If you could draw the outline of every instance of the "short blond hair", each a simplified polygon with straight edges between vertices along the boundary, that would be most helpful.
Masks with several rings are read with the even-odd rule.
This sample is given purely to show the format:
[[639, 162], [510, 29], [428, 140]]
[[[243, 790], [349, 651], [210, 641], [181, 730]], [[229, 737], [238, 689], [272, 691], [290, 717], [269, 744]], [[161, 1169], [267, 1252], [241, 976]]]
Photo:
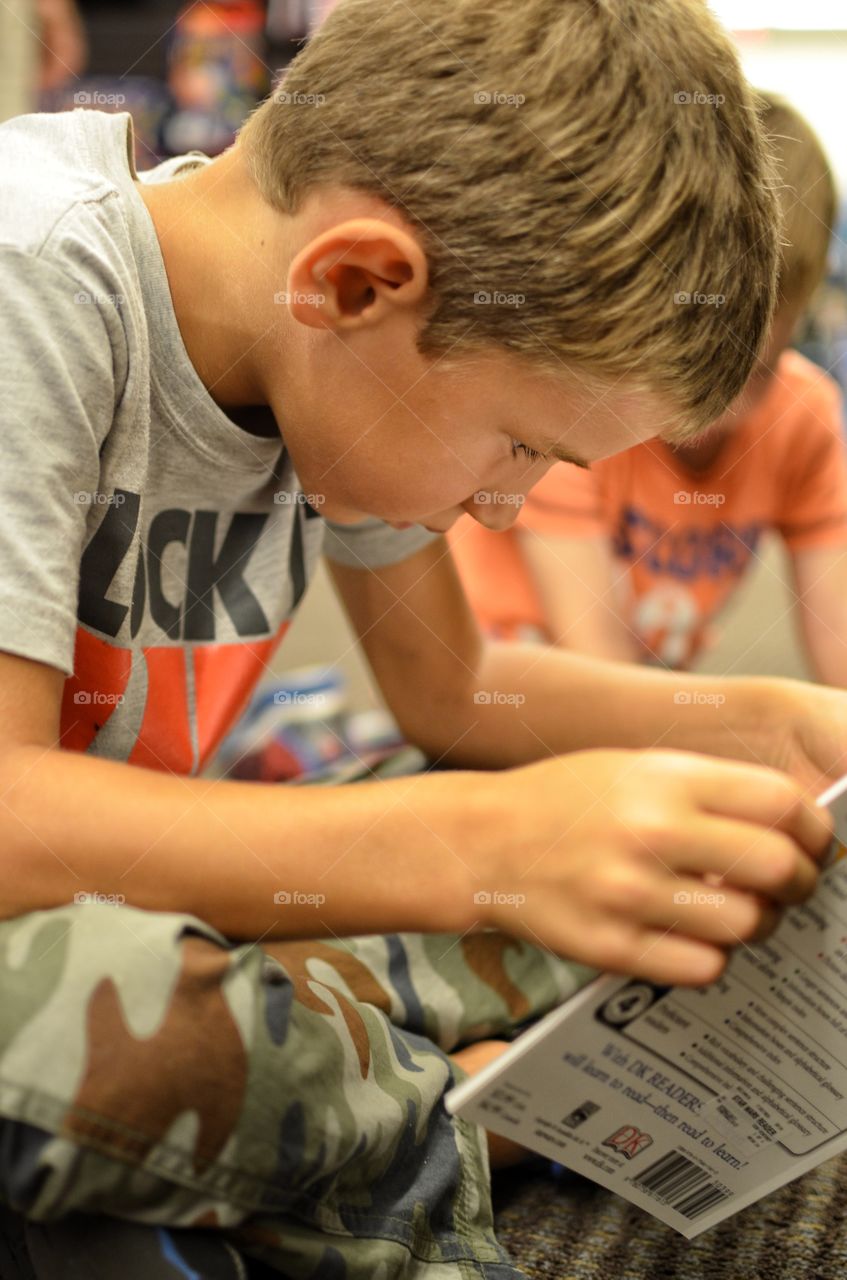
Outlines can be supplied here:
[[774, 175], [754, 100], [729, 37], [700, 0], [360, 0], [342, 0], [316, 36], [294, 60], [277, 90], [251, 116], [239, 134], [251, 175], [264, 199], [284, 213], [296, 213], [306, 194], [325, 184], [372, 193], [402, 213], [425, 247], [430, 270], [430, 301], [417, 343], [423, 355], [460, 357], [503, 348], [559, 376], [569, 369], [610, 383], [622, 379], [665, 396], [676, 423], [668, 438], [682, 439], [717, 417], [744, 386], [771, 322], [778, 255], [778, 218]]
[[837, 214], [837, 190], [828, 158], [818, 137], [807, 120], [781, 96], [768, 92], [760, 92], [763, 123], [777, 163], [779, 181], [777, 192], [782, 210], [782, 251], [779, 275], [779, 304], [802, 310], [824, 277]]

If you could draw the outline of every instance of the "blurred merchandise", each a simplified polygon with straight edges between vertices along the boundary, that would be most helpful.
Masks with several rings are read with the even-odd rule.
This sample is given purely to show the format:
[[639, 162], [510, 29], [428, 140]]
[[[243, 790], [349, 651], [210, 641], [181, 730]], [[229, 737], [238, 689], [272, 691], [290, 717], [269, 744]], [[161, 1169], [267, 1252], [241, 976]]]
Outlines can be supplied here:
[[260, 684], [238, 724], [222, 744], [218, 763], [235, 777], [269, 781], [287, 780], [328, 766], [347, 753], [341, 718], [347, 695], [346, 682], [339, 671], [316, 666], [289, 671], [282, 679]]
[[298, 40], [305, 37], [309, 29], [308, 0], [269, 0], [267, 14], [267, 32], [270, 39], [276, 41]]
[[171, 98], [165, 86], [153, 78], [141, 76], [112, 77], [104, 76], [90, 76], [68, 81], [60, 87], [41, 93], [39, 109], [43, 111], [60, 111], [86, 108], [114, 113], [127, 111], [132, 115], [135, 137], [135, 162], [138, 169], [149, 169], [162, 158], [162, 126], [171, 109]]
[[275, 41], [301, 40], [318, 28], [338, 0], [268, 0], [267, 29], [269, 38]]
[[270, 77], [266, 61], [264, 5], [257, 0], [209, 0], [201, 5], [191, 4], [184, 7], [178, 17], [170, 40], [168, 80], [174, 104], [174, 112], [164, 124], [163, 141], [168, 154], [175, 155], [195, 149], [214, 156], [227, 148], [247, 115], [268, 91]]
[[362, 759], [395, 750], [403, 741], [395, 721], [385, 710], [377, 708], [347, 715], [345, 723], [345, 734], [349, 749]]
[[267, 6], [260, 0], [205, 0], [168, 9], [163, 0], [147, 0], [126, 15], [107, 5], [87, 13], [95, 74], [82, 78], [69, 76], [65, 82], [42, 92], [30, 105], [16, 100], [9, 111], [31, 110], [60, 111], [83, 107], [108, 111], [128, 111], [132, 115], [136, 134], [136, 167], [145, 170], [163, 159], [195, 150], [213, 156], [229, 148], [246, 117], [270, 90], [273, 77], [284, 69], [303, 40], [318, 26], [337, 0], [270, 0]]
[[231, 778], [270, 782], [341, 782], [376, 772], [415, 772], [424, 758], [415, 749], [407, 747], [390, 714], [380, 710], [356, 713], [347, 711], [347, 683], [341, 671], [334, 667], [309, 666], [290, 671], [280, 678], [260, 685], [242, 717], [222, 745], [216, 764]]

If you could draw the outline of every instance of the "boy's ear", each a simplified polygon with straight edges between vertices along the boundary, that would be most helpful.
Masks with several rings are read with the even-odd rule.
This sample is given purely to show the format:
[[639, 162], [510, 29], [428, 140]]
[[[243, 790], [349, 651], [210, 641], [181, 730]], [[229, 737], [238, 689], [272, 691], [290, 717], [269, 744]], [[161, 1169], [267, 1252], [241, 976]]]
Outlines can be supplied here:
[[290, 266], [286, 299], [292, 314], [300, 323], [317, 328], [352, 329], [380, 322], [396, 307], [415, 307], [426, 295], [428, 279], [427, 258], [414, 237], [400, 228], [376, 219], [357, 219], [344, 222], [316, 237], [297, 254]]

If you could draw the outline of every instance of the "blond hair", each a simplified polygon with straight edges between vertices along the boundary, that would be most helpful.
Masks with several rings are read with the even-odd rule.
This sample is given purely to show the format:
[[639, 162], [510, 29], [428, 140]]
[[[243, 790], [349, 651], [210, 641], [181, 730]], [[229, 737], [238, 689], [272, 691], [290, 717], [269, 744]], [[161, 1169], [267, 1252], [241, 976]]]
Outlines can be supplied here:
[[569, 369], [610, 382], [622, 379], [665, 396], [678, 425], [668, 438], [682, 438], [716, 418], [744, 386], [770, 323], [775, 295], [779, 225], [773, 173], [756, 107], [730, 39], [700, 0], [440, 0], [342, 0], [316, 36], [293, 61], [280, 87], [248, 119], [238, 139], [259, 192], [272, 206], [290, 215], [319, 186], [342, 186], [377, 195], [405, 217], [425, 248], [430, 270], [429, 303], [417, 344], [427, 357], [508, 350], [559, 376]]
[[777, 162], [779, 178], [777, 193], [782, 209], [782, 253], [779, 277], [779, 304], [802, 310], [824, 277], [837, 211], [837, 193], [834, 178], [825, 152], [816, 134], [806, 119], [786, 99], [768, 92], [761, 92], [763, 123]]

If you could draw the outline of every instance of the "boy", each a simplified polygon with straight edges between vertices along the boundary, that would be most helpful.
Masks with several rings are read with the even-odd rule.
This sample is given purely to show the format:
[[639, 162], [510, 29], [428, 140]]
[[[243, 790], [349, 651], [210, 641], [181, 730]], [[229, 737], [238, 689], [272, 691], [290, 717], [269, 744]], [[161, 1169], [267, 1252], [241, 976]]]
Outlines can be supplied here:
[[843, 687], [847, 682], [847, 557], [847, 471], [840, 394], [834, 380], [786, 345], [824, 273], [836, 210], [836, 192], [826, 156], [807, 122], [787, 102], [763, 94], [765, 130], [773, 137], [780, 165], [785, 229], [779, 305], [767, 350], [739, 402], [700, 439], [672, 448], [660, 441], [647, 442], [593, 467], [591, 473], [555, 467], [532, 492], [515, 526], [504, 539], [462, 520], [451, 534], [451, 544], [467, 590], [484, 625], [498, 635], [529, 635], [596, 656], [687, 668], [713, 633], [713, 621], [747, 574], [763, 531], [777, 529], [790, 552], [803, 632], [811, 666], [820, 680]]
[[[666, 428], [687, 438], [738, 395], [772, 316], [778, 226], [765, 141], [730, 43], [700, 1], [425, 0], [373, 10], [370, 0], [344, 0], [231, 150], [211, 163], [189, 156], [136, 179], [126, 116], [25, 117], [1, 129], [4, 455], [0, 602], [4, 883], [1, 1195], [32, 1220], [92, 1212], [157, 1224], [214, 1228], [285, 1276], [515, 1277], [518, 1273], [492, 1233], [485, 1134], [443, 1112], [442, 1091], [465, 1070], [453, 1053], [536, 1017], [602, 968], [697, 985], [720, 974], [730, 946], [769, 934], [784, 906], [811, 893], [831, 825], [806, 797], [843, 766], [847, 704], [842, 696], [781, 681], [715, 681], [726, 709], [674, 706], [679, 680], [557, 653], [482, 643], [441, 536], [464, 511], [488, 521], [494, 494], [523, 496], [559, 454], [593, 462]], [[322, 549], [387, 701], [409, 739], [461, 771], [317, 791], [196, 778], [279, 643]], [[717, 287], [732, 268], [725, 314], [681, 313], [672, 298], [710, 270]], [[721, 909], [673, 903], [706, 876], [725, 878]], [[689, 109], [674, 99], [695, 90], [712, 104]]]

